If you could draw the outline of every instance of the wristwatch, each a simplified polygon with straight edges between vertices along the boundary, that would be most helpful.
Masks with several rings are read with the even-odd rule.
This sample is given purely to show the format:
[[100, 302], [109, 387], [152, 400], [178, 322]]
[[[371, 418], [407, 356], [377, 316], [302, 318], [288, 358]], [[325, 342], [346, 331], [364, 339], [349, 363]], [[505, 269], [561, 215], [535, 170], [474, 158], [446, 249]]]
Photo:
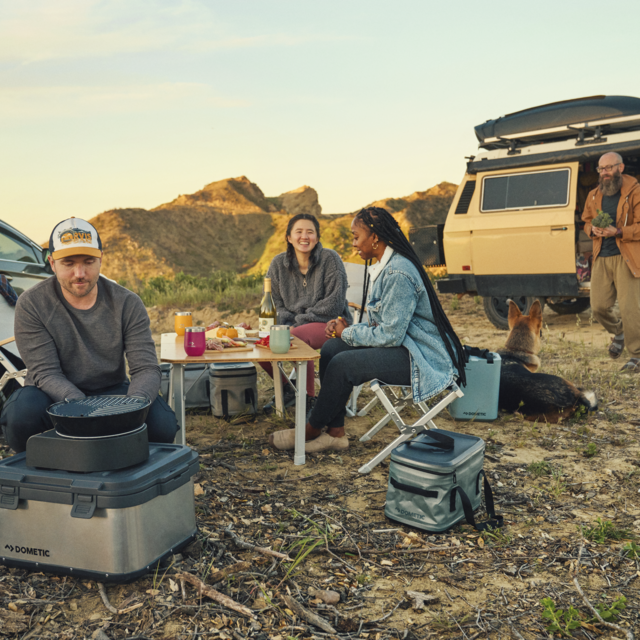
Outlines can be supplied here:
[[617, 227], [615, 236], [618, 237], [622, 237], [623, 233], [622, 229]]

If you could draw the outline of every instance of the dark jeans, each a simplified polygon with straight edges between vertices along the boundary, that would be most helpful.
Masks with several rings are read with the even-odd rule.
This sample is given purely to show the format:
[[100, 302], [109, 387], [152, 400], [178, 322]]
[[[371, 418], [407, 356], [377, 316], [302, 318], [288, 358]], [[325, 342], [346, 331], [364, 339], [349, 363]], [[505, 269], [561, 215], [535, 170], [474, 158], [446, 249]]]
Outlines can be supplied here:
[[346, 404], [354, 387], [374, 379], [391, 385], [406, 386], [411, 385], [410, 356], [408, 350], [403, 347], [351, 347], [338, 338], [327, 341], [322, 348], [319, 369], [320, 373], [321, 389], [308, 420], [315, 429], [343, 427], [346, 413]]
[[[53, 425], [49, 416], [45, 411], [54, 402], [47, 394], [34, 386], [25, 386], [14, 391], [4, 405], [0, 419], [0, 424], [8, 444], [17, 453], [25, 451], [27, 441], [31, 436], [52, 429]], [[151, 406], [146, 421], [148, 432], [149, 442], [169, 443], [173, 441], [178, 428], [175, 413], [170, 408], [162, 397], [158, 396]], [[91, 391], [86, 395], [127, 395], [129, 381], [117, 385], [96, 391]]]

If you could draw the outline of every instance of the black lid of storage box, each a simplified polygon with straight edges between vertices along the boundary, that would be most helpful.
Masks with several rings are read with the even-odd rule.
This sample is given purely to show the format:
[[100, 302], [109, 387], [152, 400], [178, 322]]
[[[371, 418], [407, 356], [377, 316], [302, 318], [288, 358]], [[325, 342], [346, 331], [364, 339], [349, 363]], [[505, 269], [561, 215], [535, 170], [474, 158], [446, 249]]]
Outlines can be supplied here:
[[[479, 437], [437, 429], [423, 432], [408, 442], [400, 445], [391, 452], [391, 460], [402, 464], [409, 465], [418, 468], [440, 468], [444, 474], [452, 472], [473, 454], [484, 450], [484, 441]], [[454, 438], [454, 448], [449, 450], [443, 450], [430, 445], [436, 441], [428, 435], [433, 432]]]
[[15, 486], [19, 490], [19, 499], [72, 504], [74, 494], [97, 496], [97, 508], [121, 508], [143, 503], [157, 495], [165, 495], [188, 481], [199, 469], [197, 452], [186, 446], [167, 444], [149, 443], [149, 459], [141, 464], [119, 470], [85, 473], [79, 473], [55, 470], [39, 469], [26, 466], [26, 453], [21, 453], [0, 461], [0, 493], [7, 497]]

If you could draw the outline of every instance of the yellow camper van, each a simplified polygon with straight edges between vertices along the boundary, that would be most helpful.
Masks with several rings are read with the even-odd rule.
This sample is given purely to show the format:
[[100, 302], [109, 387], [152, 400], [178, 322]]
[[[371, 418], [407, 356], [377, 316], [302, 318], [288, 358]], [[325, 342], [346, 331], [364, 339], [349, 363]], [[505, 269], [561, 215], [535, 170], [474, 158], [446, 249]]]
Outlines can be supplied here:
[[596, 96], [536, 107], [489, 121], [475, 128], [482, 152], [468, 160], [466, 172], [452, 203], [445, 224], [411, 230], [410, 239], [427, 266], [446, 265], [448, 277], [436, 282], [441, 293], [481, 295], [488, 319], [498, 328], [507, 329], [508, 299], [515, 300], [525, 314], [536, 298], [558, 313], [579, 313], [589, 308], [591, 241], [582, 230], [581, 215], [587, 195], [598, 183], [597, 165], [601, 154], [614, 150], [623, 156], [627, 175], [640, 176], [640, 99], [620, 96]]

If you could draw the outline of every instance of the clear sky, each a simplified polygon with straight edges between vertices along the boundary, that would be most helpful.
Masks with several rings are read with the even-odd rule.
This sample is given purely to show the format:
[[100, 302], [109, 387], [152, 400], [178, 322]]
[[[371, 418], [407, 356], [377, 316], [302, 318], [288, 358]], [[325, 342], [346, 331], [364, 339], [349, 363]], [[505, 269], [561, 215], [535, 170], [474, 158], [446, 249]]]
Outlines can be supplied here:
[[590, 0], [485, 1], [363, 0], [0, 0], [0, 217], [41, 243], [56, 222], [70, 215], [89, 218], [114, 207], [153, 207], [220, 179], [246, 175], [270, 197], [306, 184], [316, 188], [325, 213], [348, 212], [382, 197], [400, 197], [444, 181], [460, 182], [466, 156], [477, 152], [474, 125], [533, 105], [596, 94], [640, 96], [636, 54], [639, 32], [640, 2], [608, 5]]

